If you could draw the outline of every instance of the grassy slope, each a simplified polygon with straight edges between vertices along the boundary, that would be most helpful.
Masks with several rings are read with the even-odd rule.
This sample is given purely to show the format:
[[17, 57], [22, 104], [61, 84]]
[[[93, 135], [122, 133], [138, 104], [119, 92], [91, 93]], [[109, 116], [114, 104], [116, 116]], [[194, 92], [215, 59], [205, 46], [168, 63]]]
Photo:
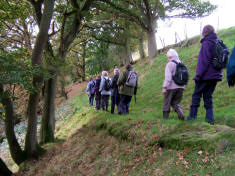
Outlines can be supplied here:
[[[150, 145], [153, 141], [157, 139], [163, 134], [172, 129], [178, 124], [183, 123], [176, 118], [176, 114], [172, 112], [170, 120], [163, 120], [161, 108], [162, 107], [163, 97], [161, 92], [164, 75], [164, 70], [167, 59], [163, 53], [157, 57], [151, 66], [145, 61], [140, 62], [135, 65], [135, 70], [138, 72], [140, 80], [140, 87], [138, 91], [137, 104], [132, 101], [130, 109], [130, 115], [126, 116], [111, 115], [110, 113], [95, 111], [87, 106], [87, 98], [85, 94], [79, 95], [73, 99], [74, 107], [78, 107], [73, 116], [60, 123], [57, 129], [57, 138], [65, 141], [59, 142], [55, 145], [47, 145], [48, 152], [37, 162], [29, 162], [20, 173], [23, 175], [126, 175], [219, 175], [233, 175], [235, 172], [235, 151], [226, 151], [222, 154], [210, 153], [202, 150], [202, 154], [198, 154], [198, 150], [194, 149], [173, 150], [162, 148], [156, 145]], [[215, 119], [217, 124], [225, 124], [233, 121], [235, 110], [234, 106], [235, 98], [234, 88], [228, 88], [225, 78], [223, 81], [219, 83], [214, 94]], [[192, 79], [195, 74], [196, 60], [200, 47], [199, 38], [196, 38], [197, 42], [189, 47], [177, 48], [180, 57], [188, 67], [190, 71], [190, 81], [184, 93], [182, 104], [185, 113], [188, 114], [194, 84]], [[219, 32], [220, 39], [221, 37], [231, 50], [235, 44], [234, 40], [235, 36], [235, 27]], [[197, 123], [203, 123], [205, 114], [204, 106], [200, 106]]]

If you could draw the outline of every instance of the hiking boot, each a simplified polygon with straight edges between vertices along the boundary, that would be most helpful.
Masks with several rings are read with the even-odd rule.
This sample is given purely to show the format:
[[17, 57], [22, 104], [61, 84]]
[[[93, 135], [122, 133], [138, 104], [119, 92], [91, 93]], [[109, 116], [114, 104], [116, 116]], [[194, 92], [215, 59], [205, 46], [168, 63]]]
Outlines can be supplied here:
[[205, 118], [206, 122], [207, 122], [213, 125], [214, 123], [214, 117], [213, 108], [209, 108], [211, 109], [207, 109], [206, 112], [206, 120]]
[[178, 118], [181, 120], [186, 120], [186, 118], [181, 108], [180, 107], [175, 110], [178, 115]]
[[163, 117], [164, 119], [168, 119], [169, 117], [169, 112], [165, 111], [163, 111]]
[[198, 108], [196, 107], [191, 107], [189, 117], [188, 115], [187, 120], [195, 120], [197, 116], [197, 114]]

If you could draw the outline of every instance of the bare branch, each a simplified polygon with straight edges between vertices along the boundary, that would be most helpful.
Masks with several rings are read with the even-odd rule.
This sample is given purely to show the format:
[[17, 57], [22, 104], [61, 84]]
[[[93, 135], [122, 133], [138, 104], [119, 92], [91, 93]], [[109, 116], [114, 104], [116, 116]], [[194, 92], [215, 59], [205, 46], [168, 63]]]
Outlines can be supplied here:
[[[121, 17], [125, 17], [125, 19], [132, 20], [139, 25], [145, 30], [149, 30], [148, 29], [146, 26], [145, 22], [141, 20], [141, 18], [137, 15], [131, 12], [131, 11], [117, 5], [113, 3], [109, 0], [100, 0], [103, 2], [107, 4], [113, 8], [121, 12], [124, 15]], [[106, 9], [102, 9], [102, 10], [106, 10], [107, 12], [107, 7]], [[120, 14], [115, 14], [118, 16], [120, 16]], [[102, 8], [101, 6], [100, 8]]]

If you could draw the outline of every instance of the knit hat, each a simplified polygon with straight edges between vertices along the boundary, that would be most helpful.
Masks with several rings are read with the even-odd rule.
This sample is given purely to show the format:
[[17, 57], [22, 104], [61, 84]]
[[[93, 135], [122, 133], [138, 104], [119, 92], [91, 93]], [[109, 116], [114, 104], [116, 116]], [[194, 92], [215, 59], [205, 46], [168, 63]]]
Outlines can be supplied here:
[[172, 49], [169, 49], [167, 53], [167, 57], [170, 58], [177, 57], [178, 59], [178, 52], [177, 54], [176, 50]]

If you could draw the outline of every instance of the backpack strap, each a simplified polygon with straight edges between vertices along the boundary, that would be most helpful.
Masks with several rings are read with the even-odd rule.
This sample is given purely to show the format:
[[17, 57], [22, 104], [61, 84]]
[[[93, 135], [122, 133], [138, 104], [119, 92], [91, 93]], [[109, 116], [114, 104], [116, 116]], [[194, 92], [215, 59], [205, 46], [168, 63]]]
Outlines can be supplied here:
[[179, 63], [174, 60], [170, 61], [174, 63], [177, 65]]
[[210, 41], [215, 44], [219, 41], [218, 39], [212, 40], [214, 39], [208, 39], [208, 41]]
[[133, 72], [129, 71], [128, 76], [126, 82], [128, 82]]

